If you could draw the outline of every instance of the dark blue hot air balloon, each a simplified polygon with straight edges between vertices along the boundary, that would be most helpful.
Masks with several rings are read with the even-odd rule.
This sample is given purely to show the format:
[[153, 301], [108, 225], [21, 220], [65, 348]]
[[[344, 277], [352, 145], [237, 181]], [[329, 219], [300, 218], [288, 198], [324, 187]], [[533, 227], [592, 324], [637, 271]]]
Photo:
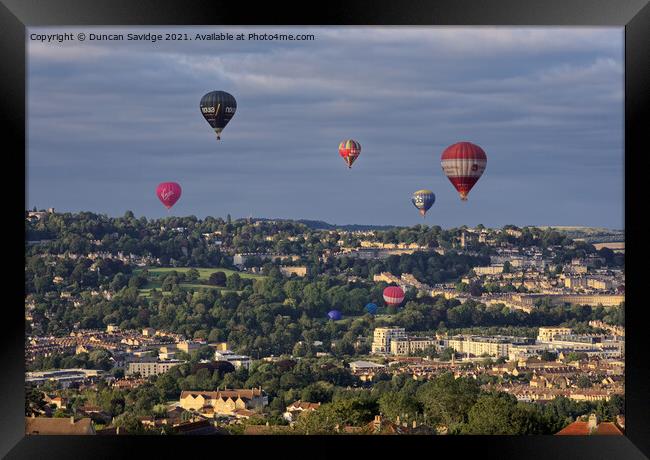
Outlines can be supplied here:
[[340, 311], [336, 310], [333, 310], [328, 313], [328, 315], [329, 319], [334, 321], [342, 319], [342, 315]]
[[229, 93], [222, 91], [211, 91], [203, 96], [200, 101], [200, 109], [203, 116], [215, 132], [218, 140], [219, 140], [222, 131], [234, 115], [237, 108], [237, 104], [235, 98]]
[[372, 303], [368, 303], [365, 307], [366, 311], [372, 315], [374, 315], [376, 314], [378, 310], [378, 306], [376, 304]]

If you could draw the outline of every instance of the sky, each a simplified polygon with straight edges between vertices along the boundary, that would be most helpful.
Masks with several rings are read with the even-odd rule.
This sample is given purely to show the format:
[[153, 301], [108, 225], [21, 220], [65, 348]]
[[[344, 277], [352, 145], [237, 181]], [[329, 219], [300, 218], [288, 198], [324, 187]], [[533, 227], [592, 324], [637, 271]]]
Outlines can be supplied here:
[[[573, 225], [624, 228], [624, 101], [623, 28], [389, 27], [250, 27], [137, 27], [129, 28], [28, 28], [28, 95], [27, 206], [68, 211], [91, 211], [118, 217], [128, 210], [153, 218], [175, 215], [255, 217], [321, 220], [335, 224], [415, 225], [421, 222], [446, 228], [463, 225]], [[295, 33], [314, 34], [314, 41], [73, 41], [46, 43], [29, 39], [31, 34], [60, 33], [189, 33]], [[461, 140], [479, 144], [488, 156], [487, 169], [464, 203], [441, 170], [440, 155], [446, 147]], [[198, 109], [201, 95], [213, 90], [225, 90], [237, 98], [237, 112], [218, 141]], [[154, 194], [158, 182], [179, 181], [184, 191], [169, 214]], [[423, 221], [409, 200], [412, 193], [424, 187], [433, 190], [437, 200]], [[338, 154], [338, 142], [350, 138], [360, 141], [363, 151], [350, 171]]]

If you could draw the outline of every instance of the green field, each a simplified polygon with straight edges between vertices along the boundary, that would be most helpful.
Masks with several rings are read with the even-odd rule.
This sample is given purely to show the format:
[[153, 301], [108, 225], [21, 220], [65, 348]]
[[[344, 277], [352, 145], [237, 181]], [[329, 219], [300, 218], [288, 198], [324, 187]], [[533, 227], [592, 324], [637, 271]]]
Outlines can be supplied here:
[[[234, 273], [238, 273], [242, 278], [255, 279], [262, 279], [266, 276], [240, 272], [233, 270], [222, 268], [179, 267], [147, 267], [146, 270], [148, 271], [150, 280], [149, 283], [139, 290], [141, 295], [145, 297], [149, 296], [152, 289], [161, 290], [161, 283], [157, 279], [172, 271], [180, 273], [187, 273], [191, 268], [195, 268], [199, 273], [199, 282], [207, 282], [211, 273], [218, 271], [224, 272], [228, 278]], [[223, 287], [197, 283], [182, 283], [178, 286], [183, 289], [216, 289], [225, 292], [231, 292]], [[145, 269], [136, 269], [135, 273], [143, 271]], [[169, 295], [170, 293], [164, 292], [163, 295]]]
[[[187, 273], [190, 269], [195, 268], [199, 273], [199, 280], [207, 281], [211, 273], [218, 271], [224, 272], [228, 277], [234, 273], [238, 273], [243, 278], [261, 279], [266, 277], [263, 275], [259, 275], [242, 272], [238, 272], [234, 270], [222, 268], [211, 268], [189, 267], [148, 267], [147, 269], [151, 277], [159, 277], [164, 274], [174, 271], [181, 273]], [[134, 272], [142, 271], [144, 269], [138, 269]]]

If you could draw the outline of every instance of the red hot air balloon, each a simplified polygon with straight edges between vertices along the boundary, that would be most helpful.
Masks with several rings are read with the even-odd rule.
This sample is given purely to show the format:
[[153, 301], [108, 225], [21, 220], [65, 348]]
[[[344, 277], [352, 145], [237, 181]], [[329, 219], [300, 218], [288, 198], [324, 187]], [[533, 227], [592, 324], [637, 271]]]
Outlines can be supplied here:
[[397, 286], [389, 286], [384, 289], [383, 294], [383, 298], [387, 305], [391, 307], [397, 306], [403, 302], [405, 296], [404, 292], [401, 287]]
[[481, 176], [485, 170], [487, 162], [487, 156], [481, 147], [469, 142], [460, 142], [447, 147], [443, 152], [441, 158], [442, 170], [459, 193], [461, 200], [466, 201], [469, 192]]
[[169, 209], [177, 202], [180, 197], [182, 192], [181, 187], [178, 183], [174, 182], [163, 182], [158, 185], [156, 190], [156, 194], [165, 207]]
[[339, 153], [340, 155], [348, 166], [348, 168], [351, 168], [353, 163], [354, 163], [360, 154], [361, 150], [361, 146], [360, 143], [351, 139], [342, 141], [339, 145]]

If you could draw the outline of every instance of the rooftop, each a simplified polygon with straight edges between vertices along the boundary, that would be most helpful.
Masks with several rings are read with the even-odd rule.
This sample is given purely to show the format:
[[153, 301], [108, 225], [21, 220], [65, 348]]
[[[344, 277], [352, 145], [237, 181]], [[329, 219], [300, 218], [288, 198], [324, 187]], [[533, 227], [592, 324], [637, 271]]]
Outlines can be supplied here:
[[386, 367], [382, 364], [376, 363], [375, 362], [363, 361], [352, 361], [354, 362], [350, 362], [350, 367], [363, 368], [375, 368], [379, 367], [381, 368]]
[[287, 410], [295, 410], [299, 409], [306, 410], [314, 410], [320, 407], [321, 403], [319, 402], [320, 403], [305, 402], [298, 400], [298, 401], [291, 403], [288, 407], [287, 405]]
[[202, 395], [206, 399], [231, 398], [252, 399], [263, 395], [262, 389], [234, 389], [232, 390], [206, 391], [182, 391], [180, 397], [181, 400], [188, 397], [197, 398]]
[[602, 422], [596, 425], [595, 429], [591, 432], [589, 422], [583, 421], [577, 421], [570, 424], [555, 434], [558, 435], [623, 435], [623, 433], [615, 423], [611, 422]]
[[94, 435], [95, 432], [90, 418], [83, 418], [76, 421], [72, 418], [31, 417], [25, 417], [25, 433], [28, 435]]

